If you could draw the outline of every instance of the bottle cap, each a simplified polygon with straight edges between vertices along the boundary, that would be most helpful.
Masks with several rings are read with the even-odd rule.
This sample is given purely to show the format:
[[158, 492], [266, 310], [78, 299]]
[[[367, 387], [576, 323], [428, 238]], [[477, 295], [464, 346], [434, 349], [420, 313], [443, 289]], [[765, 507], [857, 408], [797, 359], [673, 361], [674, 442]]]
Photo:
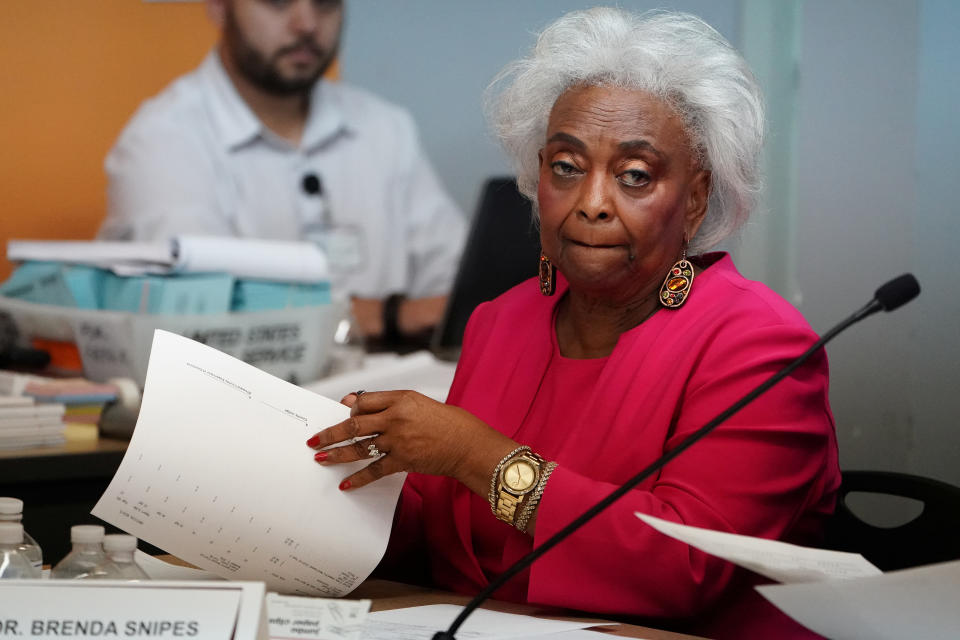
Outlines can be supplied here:
[[138, 411], [141, 404], [142, 396], [139, 385], [134, 381], [128, 378], [110, 378], [107, 383], [114, 386], [117, 391], [117, 398], [115, 402], [119, 405], [132, 411]]
[[135, 536], [127, 534], [110, 534], [105, 536], [103, 544], [106, 551], [136, 551], [138, 540]]
[[17, 498], [9, 497], [0, 497], [0, 515], [18, 515], [22, 514], [23, 508], [23, 501]]
[[0, 543], [5, 544], [18, 544], [22, 543], [24, 539], [23, 532], [23, 527], [21, 523], [15, 522], [2, 522], [0, 525]]
[[71, 527], [71, 543], [95, 543], [102, 542], [105, 534], [105, 530], [103, 526], [95, 525], [75, 525]]

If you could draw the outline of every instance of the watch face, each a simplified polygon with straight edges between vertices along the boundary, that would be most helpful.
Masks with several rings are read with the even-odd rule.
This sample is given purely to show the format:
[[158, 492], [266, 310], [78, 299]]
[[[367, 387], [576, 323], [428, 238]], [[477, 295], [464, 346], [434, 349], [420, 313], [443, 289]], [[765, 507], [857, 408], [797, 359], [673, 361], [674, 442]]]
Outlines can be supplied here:
[[533, 464], [528, 461], [520, 459], [512, 462], [503, 470], [502, 479], [504, 486], [514, 491], [526, 491], [533, 487], [536, 481], [537, 471]]

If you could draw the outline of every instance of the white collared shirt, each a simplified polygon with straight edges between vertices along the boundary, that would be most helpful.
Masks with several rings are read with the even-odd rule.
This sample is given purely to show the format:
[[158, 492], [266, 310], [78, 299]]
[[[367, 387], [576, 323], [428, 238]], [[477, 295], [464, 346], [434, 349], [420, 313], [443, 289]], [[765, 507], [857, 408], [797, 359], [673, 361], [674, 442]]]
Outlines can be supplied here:
[[[358, 297], [382, 298], [398, 291], [413, 297], [447, 294], [452, 283], [465, 235], [465, 218], [445, 192], [420, 147], [414, 122], [406, 111], [354, 86], [320, 81], [312, 91], [310, 111], [299, 148], [268, 131], [238, 94], [214, 51], [198, 69], [182, 77], [140, 107], [107, 157], [108, 215], [97, 235], [102, 239], [156, 241], [187, 233], [290, 240], [303, 239], [304, 230], [318, 222], [325, 205], [335, 225], [360, 231], [363, 259], [343, 280], [344, 288]], [[327, 203], [302, 189], [303, 178], [312, 173], [320, 178]]]

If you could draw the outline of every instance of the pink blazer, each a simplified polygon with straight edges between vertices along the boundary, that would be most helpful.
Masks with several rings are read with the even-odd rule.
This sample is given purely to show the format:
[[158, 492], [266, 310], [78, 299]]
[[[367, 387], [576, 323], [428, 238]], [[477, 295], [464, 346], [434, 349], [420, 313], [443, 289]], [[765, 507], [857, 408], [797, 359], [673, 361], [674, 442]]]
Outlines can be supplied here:
[[[753, 575], [656, 532], [634, 517], [635, 510], [693, 526], [814, 545], [832, 509], [840, 481], [834, 425], [828, 402], [827, 358], [821, 353], [540, 559], [527, 574], [515, 577], [521, 588], [502, 589], [496, 596], [605, 614], [697, 620], [696, 630], [720, 637], [811, 637], [752, 591]], [[552, 424], [542, 442], [523, 442], [559, 463], [542, 496], [534, 539], [515, 531], [508, 538], [506, 556], [518, 558], [572, 520], [810, 346], [817, 338], [798, 311], [762, 284], [744, 280], [726, 254], [710, 254], [715, 263], [696, 276], [689, 299], [679, 310], [661, 309], [642, 324], [623, 334], [603, 369], [584, 415], [590, 419], [582, 424]], [[475, 310], [466, 332], [463, 351], [447, 402], [467, 410], [508, 436], [514, 434], [529, 410], [551, 354], [554, 310], [567, 288], [561, 278], [555, 297], [542, 297], [532, 279]], [[470, 491], [451, 479], [411, 474], [404, 490], [391, 554], [416, 538], [426, 543], [434, 582], [447, 588], [471, 594], [488, 584], [471, 545]]]

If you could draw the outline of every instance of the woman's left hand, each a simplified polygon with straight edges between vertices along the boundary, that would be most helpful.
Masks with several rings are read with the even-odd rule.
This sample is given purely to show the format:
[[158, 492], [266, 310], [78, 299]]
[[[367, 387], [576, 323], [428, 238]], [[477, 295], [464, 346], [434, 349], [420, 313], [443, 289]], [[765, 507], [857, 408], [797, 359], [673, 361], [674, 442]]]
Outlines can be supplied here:
[[[317, 462], [325, 465], [370, 459], [372, 450], [383, 455], [363, 469], [346, 478], [340, 485], [341, 490], [358, 488], [389, 474], [404, 471], [453, 477], [484, 497], [488, 493], [491, 474], [498, 461], [518, 445], [514, 441], [493, 429], [471, 414], [459, 408], [440, 403], [414, 391], [383, 391], [349, 395], [342, 400], [351, 408], [351, 418], [317, 433], [307, 441], [307, 445], [320, 451], [314, 456]], [[365, 436], [372, 436], [348, 445], [326, 448]]]

